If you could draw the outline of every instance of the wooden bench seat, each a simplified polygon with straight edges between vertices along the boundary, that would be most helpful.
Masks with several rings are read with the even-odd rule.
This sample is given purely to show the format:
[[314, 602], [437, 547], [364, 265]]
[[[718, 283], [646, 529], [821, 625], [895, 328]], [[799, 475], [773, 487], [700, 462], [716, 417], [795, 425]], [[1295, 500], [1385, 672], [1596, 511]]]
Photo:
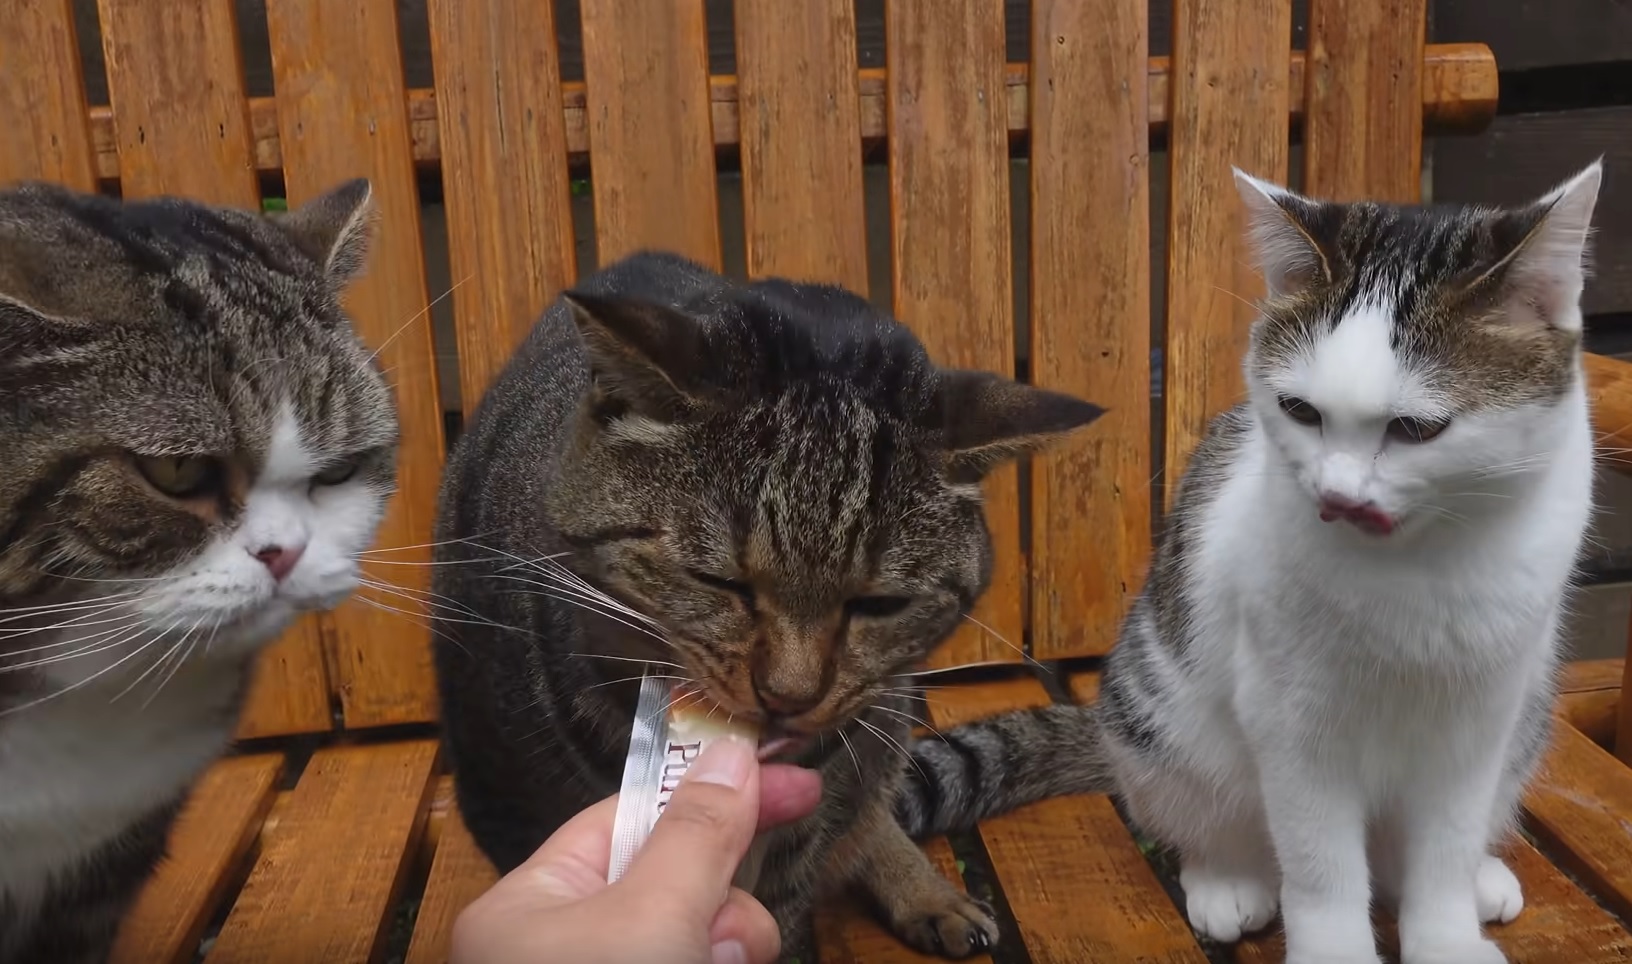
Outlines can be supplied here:
[[[220, 762], [198, 789], [175, 835], [172, 856], [127, 922], [115, 960], [124, 964], [190, 961], [202, 938], [208, 940], [210, 964], [297, 962], [442, 964], [453, 919], [496, 878], [458, 819], [449, 778], [439, 775], [435, 744], [426, 739], [321, 748], [299, 767], [281, 754], [251, 754]], [[1006, 939], [1035, 964], [1094, 962], [1202, 962], [1229, 956], [1197, 942], [1173, 898], [1178, 893], [1169, 860], [1146, 852], [1107, 797], [1085, 796], [1043, 802], [989, 821], [964, 839], [932, 841], [928, 850], [949, 876], [996, 898]], [[1492, 930], [1514, 961], [1526, 964], [1594, 964], [1632, 960], [1632, 833], [1632, 773], [1568, 723], [1561, 703], [1559, 734], [1545, 774], [1529, 797], [1526, 836], [1512, 842], [1506, 855], [1525, 887], [1527, 908], [1514, 923]], [[854, 905], [825, 906], [818, 920], [822, 964], [890, 964], [931, 960], [906, 949]], [[1004, 709], [1050, 702], [1049, 690], [1032, 675], [956, 684], [930, 691], [929, 719], [938, 729]], [[1277, 962], [1279, 941], [1273, 934], [1244, 943], [1232, 952], [1238, 962]], [[1070, 693], [1093, 694], [1096, 674], [1088, 670], [1066, 676]]]
[[[383, 221], [369, 271], [347, 304], [398, 389], [404, 435], [400, 482], [363, 595], [399, 614], [357, 603], [304, 622], [266, 654], [239, 732], [243, 746], [208, 772], [175, 831], [170, 857], [124, 925], [118, 964], [442, 962], [454, 917], [493, 877], [460, 823], [436, 740], [436, 704], [422, 604], [435, 493], [447, 440], [544, 305], [591, 266], [645, 246], [664, 247], [745, 276], [782, 274], [843, 284], [893, 309], [940, 359], [1079, 393], [1109, 408], [1079, 443], [994, 475], [988, 489], [997, 576], [972, 625], [949, 641], [934, 667], [963, 667], [928, 694], [935, 727], [1016, 706], [1095, 696], [1097, 666], [1143, 576], [1164, 495], [1209, 417], [1241, 396], [1239, 361], [1260, 283], [1239, 251], [1242, 228], [1230, 165], [1331, 198], [1422, 199], [1422, 139], [1479, 130], [1498, 102], [1496, 61], [1483, 44], [1426, 44], [1426, 0], [1313, 0], [1293, 51], [1293, 0], [1157, 0], [1172, 56], [1151, 57], [1152, 0], [1029, 0], [1029, 62], [1009, 63], [1003, 0], [732, 0], [735, 75], [709, 76], [705, 0], [580, 0], [584, 81], [562, 83], [553, 3], [536, 0], [427, 0], [435, 88], [407, 89], [396, 3], [320, 0], [96, 0], [111, 104], [87, 105], [79, 47], [85, 0], [11, 0], [0, 36], [0, 181], [39, 177], [134, 198], [169, 192], [248, 208], [276, 198], [295, 205], [344, 178], [370, 177]], [[1230, 950], [1200, 946], [1176, 904], [1172, 861], [1138, 841], [1106, 797], [1045, 801], [928, 848], [942, 869], [997, 905], [1005, 935], [998, 962], [1277, 961], [1273, 934]], [[1560, 704], [1560, 737], [1509, 856], [1527, 891], [1524, 915], [1495, 933], [1519, 964], [1632, 961], [1632, 713], [1621, 660], [1572, 666]], [[1632, 470], [1632, 365], [1589, 355], [1588, 378], [1607, 464]], [[885, 963], [921, 960], [842, 902], [820, 914], [822, 961]], [[248, 96], [237, 17], [264, 16], [273, 96]], [[858, 69], [860, 17], [883, 17], [884, 66]], [[440, 204], [448, 285], [432, 289], [437, 245], [426, 246], [429, 204]]]

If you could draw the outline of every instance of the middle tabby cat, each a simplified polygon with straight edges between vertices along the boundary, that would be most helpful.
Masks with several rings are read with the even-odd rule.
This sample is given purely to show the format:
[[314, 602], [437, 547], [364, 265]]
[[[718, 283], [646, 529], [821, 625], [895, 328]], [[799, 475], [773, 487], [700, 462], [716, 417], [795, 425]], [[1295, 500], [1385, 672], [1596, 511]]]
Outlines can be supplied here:
[[962, 958], [996, 940], [991, 912], [944, 880], [894, 817], [899, 798], [914, 832], [942, 829], [1043, 796], [1084, 788], [1071, 711], [1049, 710], [972, 725], [914, 745], [907, 673], [959, 625], [989, 582], [991, 552], [978, 483], [993, 467], [1097, 418], [1096, 406], [990, 374], [935, 367], [913, 334], [860, 298], [835, 287], [770, 280], [742, 286], [673, 256], [641, 254], [605, 269], [549, 309], [475, 413], [448, 464], [439, 519], [437, 665], [460, 808], [478, 845], [506, 873], [578, 810], [618, 790], [642, 669], [696, 680], [725, 711], [755, 719], [795, 745], [777, 757], [822, 771], [825, 801], [812, 817], [772, 834], [755, 894], [779, 920], [785, 957], [808, 950], [808, 909], [816, 887], [853, 885], [871, 898], [895, 933], [919, 949]]

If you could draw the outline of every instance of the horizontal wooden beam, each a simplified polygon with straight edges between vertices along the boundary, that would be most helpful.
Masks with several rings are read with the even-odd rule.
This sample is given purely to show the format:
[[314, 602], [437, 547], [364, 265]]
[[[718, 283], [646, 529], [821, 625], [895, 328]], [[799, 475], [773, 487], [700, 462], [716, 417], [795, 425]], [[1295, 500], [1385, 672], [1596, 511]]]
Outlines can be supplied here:
[[[1425, 128], [1432, 133], [1463, 133], [1479, 131], [1494, 115], [1498, 94], [1497, 66], [1489, 48], [1481, 44], [1428, 45], [1424, 60], [1423, 117]], [[437, 166], [441, 159], [435, 90], [421, 88], [408, 90], [407, 99], [414, 161], [421, 166]], [[738, 83], [734, 74], [710, 78], [712, 127], [715, 147], [734, 147], [740, 140]], [[282, 165], [275, 98], [251, 98], [250, 111], [257, 170], [277, 172]], [[864, 140], [879, 140], [885, 137], [886, 85], [883, 69], [860, 70], [861, 133]], [[1010, 63], [1005, 76], [1009, 134], [1023, 138], [1029, 130], [1028, 64]], [[588, 155], [585, 85], [579, 81], [563, 84], [567, 148], [570, 155]], [[118, 179], [114, 118], [110, 107], [97, 107], [90, 110], [98, 174], [105, 180]], [[1165, 130], [1169, 105], [1170, 63], [1168, 57], [1152, 57], [1149, 64], [1147, 110], [1153, 135]], [[1304, 90], [1304, 55], [1300, 50], [1292, 52], [1289, 90]], [[1291, 115], [1294, 123], [1301, 119], [1302, 100], [1294, 98]]]

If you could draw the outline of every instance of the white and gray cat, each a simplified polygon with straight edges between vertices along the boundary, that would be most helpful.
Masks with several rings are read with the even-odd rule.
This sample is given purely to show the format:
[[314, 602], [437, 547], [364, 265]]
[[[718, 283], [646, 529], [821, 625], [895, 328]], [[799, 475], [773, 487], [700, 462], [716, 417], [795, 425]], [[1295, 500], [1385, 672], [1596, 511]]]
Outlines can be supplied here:
[[1601, 173], [1596, 163], [1535, 203], [1511, 209], [1323, 203], [1237, 173], [1268, 290], [1245, 363], [1249, 400], [1216, 419], [1185, 472], [1147, 583], [1106, 666], [1097, 714], [1111, 772], [1137, 823], [1178, 850], [1189, 917], [1200, 932], [1229, 942], [1283, 914], [1289, 964], [1376, 964], [1371, 894], [1397, 909], [1404, 964], [1497, 964], [1505, 955], [1481, 934], [1481, 922], [1511, 920], [1523, 907], [1519, 882], [1494, 853], [1548, 739], [1562, 613], [1592, 509], [1593, 441], [1580, 361], [1585, 248]]
[[339, 306], [339, 294], [363, 264], [371, 206], [368, 182], [355, 180], [285, 216], [270, 217], [168, 199], [129, 203], [38, 184], [0, 191], [0, 610], [0, 964], [88, 964], [104, 960], [119, 920], [162, 854], [167, 832], [187, 788], [230, 741], [254, 656], [302, 611], [332, 607], [351, 592], [392, 488], [398, 428], [390, 388]]

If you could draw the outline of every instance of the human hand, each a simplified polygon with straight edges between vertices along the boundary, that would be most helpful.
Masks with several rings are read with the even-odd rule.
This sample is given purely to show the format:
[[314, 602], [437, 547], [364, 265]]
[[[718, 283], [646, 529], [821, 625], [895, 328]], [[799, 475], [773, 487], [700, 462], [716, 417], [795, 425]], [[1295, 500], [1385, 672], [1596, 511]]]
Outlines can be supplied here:
[[526, 861], [465, 909], [454, 925], [451, 964], [532, 964], [555, 960], [587, 964], [769, 964], [780, 953], [780, 935], [772, 915], [750, 895], [729, 885], [757, 830], [764, 830], [802, 818], [816, 808], [821, 791], [819, 774], [789, 765], [758, 765], [752, 744], [730, 737], [711, 746], [691, 765], [645, 844], [616, 884], [606, 884], [617, 796], [598, 803], [567, 822]]

